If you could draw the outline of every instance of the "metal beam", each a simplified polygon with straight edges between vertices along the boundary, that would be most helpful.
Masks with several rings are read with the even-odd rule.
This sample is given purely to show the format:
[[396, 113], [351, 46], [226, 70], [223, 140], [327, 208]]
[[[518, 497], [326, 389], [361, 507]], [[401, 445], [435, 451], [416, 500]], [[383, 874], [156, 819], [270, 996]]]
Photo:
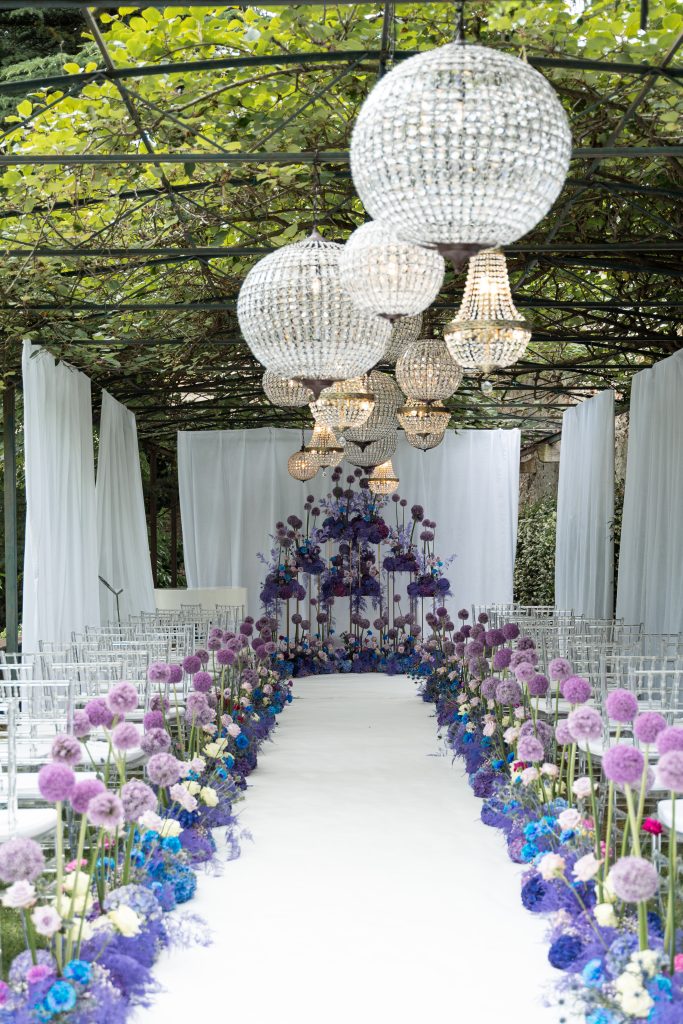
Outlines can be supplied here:
[[18, 649], [18, 542], [17, 519], [16, 412], [15, 386], [7, 383], [3, 392], [3, 471], [5, 594], [6, 636], [6, 651], [15, 653]]

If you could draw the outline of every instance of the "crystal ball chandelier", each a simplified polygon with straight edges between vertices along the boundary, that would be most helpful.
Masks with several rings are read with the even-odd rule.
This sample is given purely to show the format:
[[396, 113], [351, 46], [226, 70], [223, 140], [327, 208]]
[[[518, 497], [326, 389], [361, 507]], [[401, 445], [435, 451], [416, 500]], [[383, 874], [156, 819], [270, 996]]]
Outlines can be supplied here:
[[450, 354], [464, 368], [488, 372], [494, 367], [506, 367], [512, 365], [525, 353], [532, 332], [513, 304], [505, 257], [502, 252], [487, 250], [477, 254], [470, 259], [465, 289], [461, 305], [456, 316], [445, 329], [444, 336]]
[[390, 459], [375, 468], [370, 476], [368, 485], [370, 490], [375, 494], [380, 495], [387, 495], [393, 493], [398, 487], [400, 480], [395, 474], [391, 460]]
[[337, 439], [334, 433], [327, 425], [317, 422], [314, 427], [310, 441], [305, 447], [305, 452], [316, 459], [319, 468], [326, 468], [336, 463], [343, 454], [344, 448]]
[[393, 323], [391, 336], [387, 347], [381, 359], [381, 363], [385, 364], [394, 365], [398, 359], [411, 343], [419, 338], [422, 328], [423, 319], [421, 314], [414, 317], [402, 317]]
[[358, 443], [347, 441], [344, 451], [344, 459], [352, 465], [365, 469], [376, 467], [392, 457], [395, 452], [397, 444], [397, 434], [395, 430], [376, 440], [365, 443]]
[[440, 445], [444, 438], [446, 429], [440, 431], [431, 433], [413, 433], [407, 430], [405, 432], [405, 436], [407, 441], [410, 445], [423, 451], [429, 450]]
[[339, 280], [339, 258], [344, 246], [325, 240], [315, 230], [306, 240], [284, 246], [260, 260], [248, 273], [239, 292], [237, 310], [241, 331], [254, 356], [270, 371], [285, 378], [298, 380], [310, 387], [315, 397], [334, 381], [361, 375], [371, 369], [381, 358], [389, 343], [391, 328], [387, 320], [361, 312], [342, 290]]
[[369, 418], [375, 407], [375, 396], [369, 388], [367, 378], [355, 378], [337, 382], [322, 391], [319, 397], [310, 407], [316, 422], [322, 422], [336, 433], [344, 433], [350, 429], [361, 427]]
[[397, 384], [391, 376], [381, 371], [372, 371], [368, 377], [368, 386], [374, 397], [375, 404], [372, 412], [368, 419], [359, 427], [345, 430], [344, 434], [346, 441], [352, 441], [357, 444], [365, 444], [380, 439], [396, 428], [396, 414], [399, 407], [403, 404], [404, 398]]
[[461, 383], [463, 374], [461, 368], [453, 359], [444, 340], [436, 338], [425, 338], [412, 342], [396, 363], [396, 376], [398, 384], [407, 397], [429, 402], [447, 399], [452, 395]]
[[313, 399], [313, 395], [310, 389], [304, 386], [295, 380], [282, 377], [267, 370], [264, 374], [262, 380], [262, 387], [267, 397], [272, 404], [281, 407], [297, 407], [309, 404]]
[[345, 245], [339, 261], [339, 268], [341, 285], [355, 305], [367, 313], [380, 315], [392, 321], [405, 316], [416, 316], [432, 304], [440, 291], [445, 271], [445, 264], [442, 256], [437, 252], [403, 240], [390, 225], [377, 221], [363, 224], [351, 234]]
[[544, 217], [561, 191], [571, 157], [571, 137], [567, 117], [555, 91], [546, 79], [527, 63], [507, 53], [458, 41], [407, 59], [381, 78], [363, 103], [354, 128], [350, 151], [353, 182], [364, 206], [373, 219], [390, 223], [401, 237], [438, 250], [460, 268], [469, 256], [483, 248], [506, 245], [526, 234]]
[[411, 435], [443, 433], [447, 427], [450, 420], [450, 412], [443, 405], [430, 403], [423, 401], [412, 401], [398, 409], [398, 418], [406, 433]]
[[301, 449], [290, 456], [288, 460], [288, 473], [295, 479], [304, 482], [313, 478], [317, 473], [319, 466], [316, 456], [310, 452], [302, 445]]

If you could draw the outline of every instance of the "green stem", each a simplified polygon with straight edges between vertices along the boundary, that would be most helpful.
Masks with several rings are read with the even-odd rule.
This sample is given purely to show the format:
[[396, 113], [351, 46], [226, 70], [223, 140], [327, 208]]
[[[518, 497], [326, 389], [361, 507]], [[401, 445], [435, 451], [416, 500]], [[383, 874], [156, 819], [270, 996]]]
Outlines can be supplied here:
[[[82, 814], [80, 823], [78, 840], [75, 871], [80, 873], [88, 822], [86, 814]], [[74, 885], [70, 901], [68, 917], [70, 928], [66, 948], [66, 961], [71, 960], [73, 947], [73, 932], [72, 927], [73, 923], [76, 892], [77, 887]]]
[[[61, 905], [63, 894], [64, 852], [63, 843], [62, 802], [57, 801], [56, 806], [57, 821], [56, 828], [56, 842], [55, 846], [56, 866], [56, 882], [57, 902]], [[62, 965], [61, 960], [61, 944], [55, 943], [56, 959], [61, 972]]]
[[677, 846], [676, 823], [676, 801], [674, 792], [670, 792], [671, 804], [671, 820], [668, 845], [669, 863], [668, 895], [664, 947], [665, 951], [669, 953], [671, 974], [674, 974], [675, 944], [675, 911], [677, 880]]
[[27, 908], [21, 911], [24, 921], [25, 931], [31, 955], [33, 965], [37, 964], [37, 950], [33, 925]]

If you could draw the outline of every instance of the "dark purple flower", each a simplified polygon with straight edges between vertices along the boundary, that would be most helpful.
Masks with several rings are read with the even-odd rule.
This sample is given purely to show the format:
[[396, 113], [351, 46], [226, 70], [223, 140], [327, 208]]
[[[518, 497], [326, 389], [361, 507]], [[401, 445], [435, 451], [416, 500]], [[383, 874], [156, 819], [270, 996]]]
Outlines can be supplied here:
[[143, 716], [143, 726], [146, 731], [154, 728], [164, 728], [164, 717], [161, 711], [157, 710], [149, 711]]
[[535, 674], [528, 682], [528, 690], [531, 697], [543, 697], [547, 694], [549, 687], [549, 680], [544, 674]]
[[168, 680], [169, 684], [176, 685], [182, 681], [183, 673], [183, 669], [181, 665], [175, 664], [168, 664], [169, 672], [169, 678]]
[[520, 634], [519, 628], [516, 624], [512, 623], [508, 623], [503, 625], [501, 630], [506, 640], [509, 641], [515, 640]]

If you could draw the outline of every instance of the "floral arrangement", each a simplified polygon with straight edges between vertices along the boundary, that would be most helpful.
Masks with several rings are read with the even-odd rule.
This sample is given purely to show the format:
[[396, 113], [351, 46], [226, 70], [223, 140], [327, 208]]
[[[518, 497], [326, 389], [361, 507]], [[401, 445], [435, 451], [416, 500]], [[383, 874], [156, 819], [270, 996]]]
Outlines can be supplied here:
[[[670, 726], [659, 712], [640, 708], [635, 693], [618, 688], [607, 695], [602, 715], [591, 703], [592, 689], [565, 658], [555, 658], [542, 667], [532, 638], [521, 635], [516, 623], [490, 630], [485, 612], [470, 626], [466, 610], [460, 611], [457, 629], [444, 607], [431, 616], [432, 634], [420, 644], [420, 691], [423, 699], [436, 703], [437, 719], [455, 755], [464, 761], [474, 793], [483, 800], [481, 820], [504, 833], [510, 858], [528, 867], [522, 882], [522, 903], [531, 912], [547, 915], [549, 926], [549, 961], [561, 974], [557, 998], [584, 1016], [586, 1024], [624, 1024], [642, 1019], [659, 1024], [683, 1023], [683, 973], [675, 827], [669, 831], [665, 854], [660, 848], [663, 825], [646, 810], [656, 775], [649, 765], [648, 750], [658, 752], [656, 783], [670, 795], [673, 822], [676, 796], [683, 792], [683, 728]], [[605, 747], [599, 767], [590, 746], [601, 740]], [[560, 695], [570, 708], [565, 718], [558, 715]], [[615, 808], [623, 810], [617, 828]]]
[[[0, 1021], [21, 1024], [55, 1020], [87, 1024], [124, 1022], [133, 1006], [148, 1002], [154, 990], [150, 971], [160, 950], [175, 940], [207, 942], [206, 931], [194, 918], [172, 919], [167, 914], [194, 896], [199, 867], [217, 861], [213, 828], [227, 827], [229, 859], [239, 855], [239, 836], [232, 808], [257, 764], [258, 750], [275, 727], [277, 716], [292, 699], [291, 688], [269, 665], [271, 646], [254, 633], [253, 619], [247, 618], [236, 634], [213, 628], [205, 649], [187, 656], [180, 665], [153, 663], [148, 671], [152, 692], [148, 708], [138, 709], [138, 688], [129, 682], [116, 683], [106, 696], [94, 698], [73, 713], [73, 732], [55, 737], [50, 760], [39, 770], [38, 785], [42, 799], [56, 807], [54, 862], [48, 862], [40, 845], [32, 839], [17, 837], [0, 846], [0, 881], [6, 886], [1, 896], [3, 905], [19, 916], [27, 948], [12, 960], [6, 980], [0, 981]], [[109, 753], [102, 764], [96, 760], [94, 742], [104, 738]], [[85, 774], [74, 769], [90, 760], [94, 771]]]

